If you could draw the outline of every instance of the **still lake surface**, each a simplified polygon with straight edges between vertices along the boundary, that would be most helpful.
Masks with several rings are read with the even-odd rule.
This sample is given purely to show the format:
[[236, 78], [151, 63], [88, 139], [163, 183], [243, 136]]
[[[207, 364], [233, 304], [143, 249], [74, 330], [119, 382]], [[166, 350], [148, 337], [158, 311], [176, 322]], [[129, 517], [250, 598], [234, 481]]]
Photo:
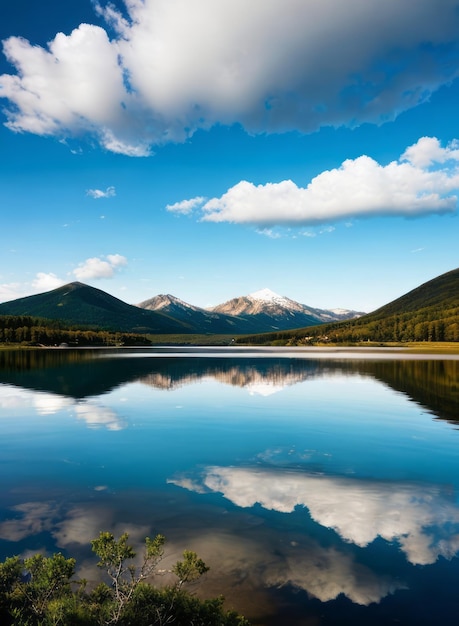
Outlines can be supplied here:
[[260, 626], [377, 625], [457, 625], [459, 609], [459, 357], [409, 357], [389, 352], [301, 351], [160, 348], [150, 349], [0, 351], [0, 558], [37, 551], [60, 551], [78, 558], [80, 576], [93, 577], [96, 561], [88, 543], [102, 530], [128, 532], [133, 543], [159, 532], [167, 536], [165, 567], [178, 560], [184, 548], [196, 551], [211, 568], [196, 592], [224, 596], [228, 604]]

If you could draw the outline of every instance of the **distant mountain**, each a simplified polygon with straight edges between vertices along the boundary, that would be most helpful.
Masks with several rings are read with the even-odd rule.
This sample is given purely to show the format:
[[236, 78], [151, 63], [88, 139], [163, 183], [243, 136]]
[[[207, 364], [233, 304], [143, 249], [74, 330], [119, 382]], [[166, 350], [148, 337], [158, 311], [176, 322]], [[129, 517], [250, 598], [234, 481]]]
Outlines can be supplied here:
[[289, 329], [320, 324], [327, 322], [357, 318], [364, 313], [343, 309], [325, 310], [314, 308], [279, 295], [268, 289], [263, 289], [246, 296], [238, 297], [210, 309], [210, 311], [254, 319], [261, 326], [269, 325], [274, 329]]
[[353, 316], [359, 313], [345, 311], [339, 313], [310, 308], [266, 290], [261, 291], [244, 298], [239, 298], [211, 310], [200, 308], [186, 303], [171, 295], [158, 295], [135, 306], [126, 303], [102, 291], [79, 282], [73, 282], [51, 291], [18, 299], [0, 304], [0, 315], [26, 316], [61, 321], [69, 325], [84, 328], [97, 328], [113, 331], [153, 334], [221, 334], [230, 335], [253, 334], [318, 324], [345, 316]]
[[262, 332], [271, 330], [272, 326], [263, 325], [260, 329], [255, 320], [248, 319], [222, 313], [214, 312], [189, 304], [169, 294], [161, 294], [142, 302], [136, 306], [146, 310], [164, 313], [172, 318], [188, 325], [196, 329], [195, 333], [232, 334], [244, 334], [256, 332]]
[[158, 295], [137, 305], [148, 310], [165, 312], [173, 318], [204, 329], [208, 332], [237, 334], [260, 333], [278, 330], [290, 329], [332, 321], [356, 317], [362, 313], [342, 309], [332, 310], [315, 309], [278, 295], [268, 289], [264, 289], [249, 295], [236, 298], [215, 307], [207, 309], [200, 308], [187, 303], [169, 294]]
[[373, 312], [352, 320], [343, 322], [310, 327], [288, 332], [266, 334], [262, 337], [246, 338], [246, 340], [257, 343], [269, 343], [273, 341], [304, 343], [319, 341], [348, 342], [374, 341], [378, 342], [419, 341], [459, 341], [459, 269], [455, 269], [423, 284], [406, 294]]
[[186, 333], [195, 332], [195, 329], [162, 313], [139, 309], [120, 300], [102, 291], [79, 282], [72, 282], [51, 291], [18, 299], [0, 304], [0, 315], [10, 315], [29, 316], [55, 320], [61, 320], [73, 326], [88, 327], [96, 327], [108, 330], [143, 333]]

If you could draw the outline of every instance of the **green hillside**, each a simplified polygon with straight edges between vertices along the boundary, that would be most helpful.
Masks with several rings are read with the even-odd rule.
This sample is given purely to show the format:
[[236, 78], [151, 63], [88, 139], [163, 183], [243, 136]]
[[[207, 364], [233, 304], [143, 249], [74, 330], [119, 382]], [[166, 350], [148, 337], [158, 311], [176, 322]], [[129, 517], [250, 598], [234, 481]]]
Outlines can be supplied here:
[[195, 331], [185, 323], [178, 321], [158, 312], [144, 310], [124, 302], [98, 289], [77, 282], [73, 282], [48, 292], [18, 299], [0, 304], [0, 315], [19, 316], [28, 316], [53, 320], [60, 320], [71, 326], [80, 326], [86, 328], [97, 328], [125, 332], [150, 333], [187, 333]]
[[303, 345], [326, 342], [335, 343], [436, 341], [459, 342], [459, 269], [456, 269], [423, 284], [410, 292], [373, 312], [357, 319], [294, 330], [246, 337], [238, 341], [242, 343]]

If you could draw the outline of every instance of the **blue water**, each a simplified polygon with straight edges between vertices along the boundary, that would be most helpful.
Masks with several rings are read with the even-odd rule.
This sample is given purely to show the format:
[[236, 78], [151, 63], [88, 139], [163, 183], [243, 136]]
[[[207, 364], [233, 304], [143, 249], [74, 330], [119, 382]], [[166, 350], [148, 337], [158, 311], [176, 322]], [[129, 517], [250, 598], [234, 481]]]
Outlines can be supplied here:
[[0, 557], [40, 550], [50, 552], [60, 550], [78, 557], [81, 575], [87, 575], [95, 563], [88, 544], [103, 529], [119, 534], [127, 530], [134, 544], [159, 531], [168, 537], [166, 566], [178, 558], [184, 548], [195, 550], [211, 568], [199, 592], [225, 596], [229, 605], [259, 624], [406, 624], [456, 624], [459, 611], [459, 422], [454, 422], [455, 395], [445, 398], [448, 381], [457, 374], [457, 364], [446, 364], [436, 372], [443, 379], [430, 381], [431, 363], [403, 363], [403, 373], [411, 380], [406, 392], [394, 383], [392, 364], [380, 365], [360, 360], [347, 365], [333, 359], [320, 363], [307, 356], [296, 360], [261, 357], [245, 360], [206, 357], [156, 358], [152, 351], [128, 357], [122, 354], [100, 354], [81, 363], [50, 362], [26, 369], [0, 369], [0, 477]]

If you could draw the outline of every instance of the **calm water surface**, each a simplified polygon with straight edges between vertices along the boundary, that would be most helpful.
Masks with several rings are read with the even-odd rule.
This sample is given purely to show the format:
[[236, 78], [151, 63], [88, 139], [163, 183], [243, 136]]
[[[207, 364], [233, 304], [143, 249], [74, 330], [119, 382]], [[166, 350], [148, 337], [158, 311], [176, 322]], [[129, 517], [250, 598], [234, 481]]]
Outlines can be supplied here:
[[0, 352], [0, 558], [37, 551], [62, 551], [78, 558], [80, 576], [93, 577], [95, 561], [88, 544], [102, 530], [129, 534], [134, 543], [159, 531], [168, 537], [166, 567], [179, 558], [184, 548], [195, 550], [211, 568], [198, 590], [201, 594], [226, 596], [227, 603], [259, 625], [458, 625], [459, 603], [459, 358], [404, 358], [387, 352], [379, 359], [368, 353], [180, 350], [48, 351]]

